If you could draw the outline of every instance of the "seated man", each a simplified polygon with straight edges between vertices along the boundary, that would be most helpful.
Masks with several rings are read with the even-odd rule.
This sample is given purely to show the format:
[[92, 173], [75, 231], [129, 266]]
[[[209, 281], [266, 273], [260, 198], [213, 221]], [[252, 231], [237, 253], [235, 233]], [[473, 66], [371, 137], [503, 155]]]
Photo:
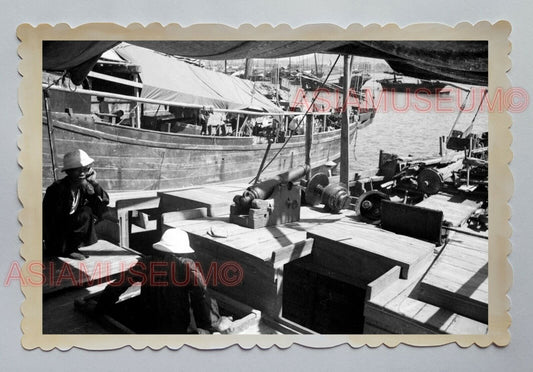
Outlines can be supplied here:
[[138, 317], [135, 321], [140, 333], [169, 334], [183, 334], [188, 332], [191, 319], [190, 314], [191, 307], [198, 333], [206, 333], [222, 331], [228, 328], [231, 324], [231, 319], [219, 315], [218, 308], [215, 301], [209, 297], [205, 280], [192, 259], [186, 256], [195, 253], [190, 246], [188, 235], [185, 231], [175, 228], [166, 231], [159, 242], [153, 244], [154, 251], [153, 255], [144, 257], [123, 276], [107, 286], [100, 296], [95, 311], [99, 313], [103, 313], [110, 308], [127, 289], [136, 282], [141, 282], [140, 305]]
[[83, 245], [91, 245], [98, 241], [95, 229], [95, 220], [100, 219], [105, 211], [109, 202], [108, 194], [96, 183], [96, 172], [89, 166], [95, 161], [82, 150], [75, 150], [64, 155], [62, 171], [68, 175], [55, 182], [47, 188], [43, 201], [43, 225], [44, 255], [51, 257], [61, 256], [81, 260], [87, 257], [77, 250]]

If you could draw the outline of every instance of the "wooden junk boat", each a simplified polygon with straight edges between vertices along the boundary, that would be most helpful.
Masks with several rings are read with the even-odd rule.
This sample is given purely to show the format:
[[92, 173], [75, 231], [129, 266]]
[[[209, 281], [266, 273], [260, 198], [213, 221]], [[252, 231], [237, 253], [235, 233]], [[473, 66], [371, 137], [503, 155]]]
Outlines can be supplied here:
[[[234, 321], [228, 333], [339, 334], [385, 333], [399, 334], [486, 334], [488, 330], [488, 244], [486, 136], [465, 138], [457, 131], [448, 137], [449, 148], [457, 152], [434, 159], [404, 159], [381, 153], [378, 171], [348, 177], [347, 156], [348, 135], [341, 142], [340, 179], [323, 173], [309, 174], [312, 162], [307, 155], [305, 165], [252, 186], [238, 181], [115, 196], [113, 203], [118, 230], [114, 236], [105, 236], [95, 245], [80, 249], [90, 257], [82, 262], [60, 257], [44, 263], [43, 306], [43, 334], [90, 334], [135, 333], [135, 321], [129, 316], [135, 312], [137, 291], [126, 292], [109, 313], [96, 317], [88, 311], [101, 290], [140, 258], [165, 229], [177, 227], [187, 232], [203, 271], [232, 262], [239, 267], [230, 274], [244, 279], [233, 285], [221, 285], [212, 274], [210, 288], [224, 313], [233, 315]], [[487, 82], [480, 78], [484, 72], [466, 67], [455, 79], [459, 82]], [[487, 45], [474, 42], [457, 42], [453, 48], [467, 55], [477, 48], [482, 51]], [[114, 130], [100, 137], [119, 138], [130, 129], [106, 124]], [[256, 204], [244, 206], [250, 195], [259, 195], [249, 187], [264, 188], [262, 197]], [[436, 42], [416, 43], [420, 57], [430, 53]], [[347, 42], [347, 51], [359, 50], [362, 55], [374, 55], [356, 42]], [[84, 131], [96, 137], [96, 123], [89, 121]], [[139, 130], [142, 141], [153, 142], [152, 132]], [[345, 111], [341, 132], [349, 134], [348, 115]], [[117, 152], [127, 152], [134, 144], [128, 142], [118, 145]], [[64, 130], [75, 143], [80, 137], [64, 124]], [[409, 42], [398, 42], [394, 50], [406, 48], [411, 52], [413, 47]], [[199, 55], [196, 42], [189, 44], [189, 55]], [[218, 147], [225, 137], [205, 137]], [[330, 47], [337, 52], [344, 42], [336, 42]], [[247, 146], [237, 147], [235, 152], [247, 151]], [[486, 149], [472, 148], [476, 142]], [[145, 159], [133, 158], [141, 166]], [[259, 42], [264, 49], [271, 42]], [[71, 114], [62, 115], [67, 123]], [[102, 51], [112, 47], [103, 43]], [[228, 42], [231, 51], [238, 47]], [[200, 141], [203, 136], [190, 136]], [[345, 72], [350, 64], [345, 61]]]
[[377, 80], [381, 85], [383, 91], [389, 91], [398, 93], [427, 94], [448, 94], [451, 92], [444, 88], [449, 84], [441, 81], [418, 79], [419, 80], [408, 81], [402, 78], [397, 78], [396, 73], [393, 73], [394, 77]]
[[[310, 164], [314, 170], [328, 164], [338, 163], [340, 155], [340, 122], [330, 110], [317, 112], [312, 110], [305, 115], [306, 107], [299, 107], [299, 112], [286, 112], [256, 91], [252, 82], [195, 66], [175, 57], [163, 55], [148, 49], [126, 44], [121, 44], [105, 54], [97, 63], [81, 86], [74, 89], [72, 82], [68, 78], [49, 73], [43, 74], [43, 85], [47, 101], [43, 115], [43, 186], [50, 184], [58, 176], [59, 162], [64, 154], [77, 148], [85, 149], [95, 160], [95, 167], [100, 183], [108, 192], [170, 189], [238, 179], [250, 179], [257, 175], [260, 165], [265, 167], [264, 176], [272, 176], [306, 161], [306, 141], [311, 141]], [[351, 113], [350, 138], [354, 136], [357, 129], [370, 125], [374, 115]], [[312, 138], [306, 139], [305, 134], [308, 120], [312, 121]], [[336, 107], [342, 103], [331, 102], [331, 107]]]

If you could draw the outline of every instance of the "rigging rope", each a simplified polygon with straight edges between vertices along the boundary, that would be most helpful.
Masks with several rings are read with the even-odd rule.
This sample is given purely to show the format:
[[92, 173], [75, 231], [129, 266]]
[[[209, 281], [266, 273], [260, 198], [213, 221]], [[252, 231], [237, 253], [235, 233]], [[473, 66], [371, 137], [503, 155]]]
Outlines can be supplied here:
[[46, 91], [50, 89], [50, 88], [58, 83], [59, 83], [60, 80], [65, 79], [67, 72], [65, 71], [62, 75], [55, 80], [54, 80], [43, 89]]
[[[314, 95], [314, 96], [312, 101], [303, 115], [299, 120], [297, 125], [294, 130], [292, 130], [289, 136], [284, 143], [268, 163], [261, 169], [259, 171], [256, 177], [253, 178], [249, 183], [255, 182], [259, 177], [262, 172], [270, 165], [286, 146], [292, 138], [294, 133], [298, 129], [311, 108], [313, 107], [315, 102], [318, 97], [318, 94]], [[327, 81], [340, 57], [339, 54], [336, 59], [326, 77], [322, 82], [320, 86], [317, 90], [318, 92], [323, 88]]]

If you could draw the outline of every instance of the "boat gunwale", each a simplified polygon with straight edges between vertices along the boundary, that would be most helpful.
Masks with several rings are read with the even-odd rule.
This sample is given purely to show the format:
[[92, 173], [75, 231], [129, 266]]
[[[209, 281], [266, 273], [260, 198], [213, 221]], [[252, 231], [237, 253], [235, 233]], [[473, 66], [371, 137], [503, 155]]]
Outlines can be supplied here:
[[[96, 129], [83, 127], [82, 123], [75, 123], [54, 119], [54, 127], [64, 130], [100, 139], [142, 146], [194, 150], [223, 151], [254, 151], [266, 149], [268, 143], [253, 143], [254, 137], [214, 136], [210, 136], [162, 132], [153, 130], [116, 125], [95, 121], [89, 124], [94, 125]], [[339, 134], [341, 129], [321, 132], [313, 134], [313, 145], [318, 145], [337, 140]], [[285, 148], [300, 147], [305, 141], [305, 134], [301, 135], [294, 135], [286, 145], [285, 142], [275, 143], [271, 144], [271, 150], [276, 150], [285, 144]], [[168, 138], [171, 140], [179, 139], [179, 142], [170, 142], [153, 139], [142, 139], [137, 136], [128, 134], [136, 134], [136, 133], [149, 135], [163, 139]], [[350, 134], [358, 128], [358, 123], [352, 123], [350, 126]], [[189, 143], [185, 141], [190, 140], [190, 138], [200, 142], [198, 143]], [[43, 117], [43, 125], [47, 125], [47, 120]], [[234, 144], [228, 142], [245, 142], [242, 144], [236, 143]]]

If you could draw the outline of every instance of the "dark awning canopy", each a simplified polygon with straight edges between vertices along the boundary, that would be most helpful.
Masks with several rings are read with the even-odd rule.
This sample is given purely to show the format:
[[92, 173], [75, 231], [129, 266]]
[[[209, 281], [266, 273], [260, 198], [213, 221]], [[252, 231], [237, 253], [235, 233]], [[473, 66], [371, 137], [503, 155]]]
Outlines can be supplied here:
[[[486, 86], [488, 82], [488, 41], [343, 41], [128, 41], [128, 43], [151, 49], [163, 53], [194, 58], [215, 60], [253, 58], [279, 58], [297, 56], [314, 53], [341, 54], [384, 59], [394, 70], [405, 75], [423, 79], [436, 79], [465, 84]], [[44, 41], [43, 46], [43, 68], [47, 70], [68, 70], [72, 77], [83, 77], [94, 65], [101, 54], [119, 43], [111, 41]]]

